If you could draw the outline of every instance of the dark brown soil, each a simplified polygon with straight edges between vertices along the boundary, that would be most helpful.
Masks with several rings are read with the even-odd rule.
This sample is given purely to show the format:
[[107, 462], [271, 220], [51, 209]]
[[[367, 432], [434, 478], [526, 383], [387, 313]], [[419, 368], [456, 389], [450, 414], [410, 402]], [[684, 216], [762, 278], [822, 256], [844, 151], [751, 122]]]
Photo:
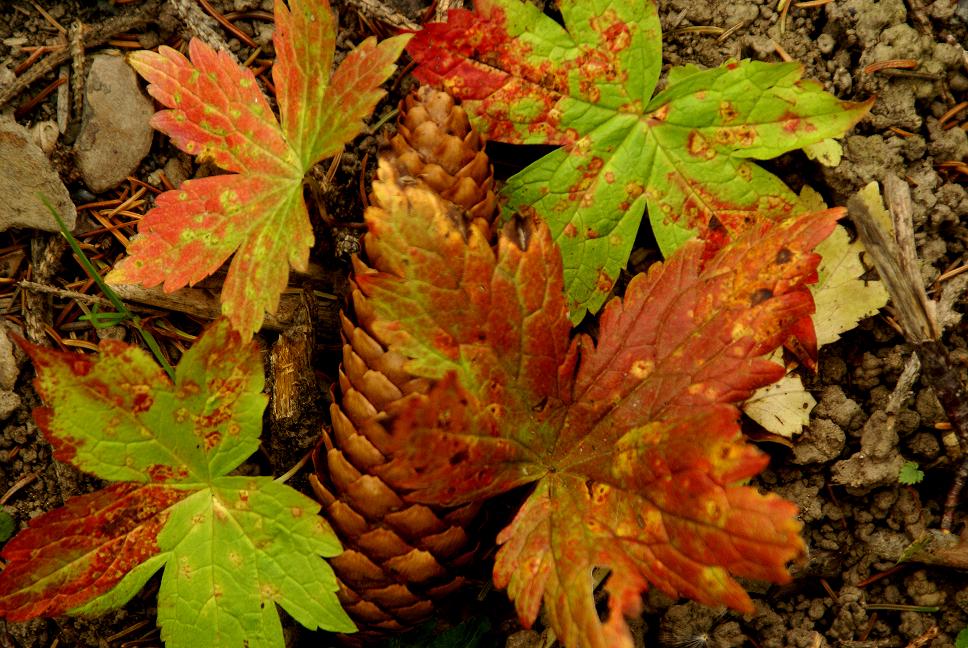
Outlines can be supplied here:
[[[795, 581], [782, 588], [749, 583], [758, 612], [747, 617], [649, 593], [638, 629], [643, 645], [781, 648], [951, 646], [968, 623], [968, 581], [963, 570], [911, 562], [895, 565], [905, 549], [939, 524], [946, 494], [961, 458], [933, 393], [919, 379], [897, 413], [889, 451], [920, 464], [926, 475], [922, 483], [905, 487], [893, 476], [869, 477], [878, 457], [858, 456], [866, 423], [882, 411], [913, 351], [883, 313], [821, 350], [819, 373], [802, 376], [818, 402], [809, 427], [788, 446], [763, 443], [774, 460], [757, 483], [799, 504], [809, 555], [794, 567]], [[782, 30], [776, 0], [660, 0], [668, 64], [715, 66], [732, 57], [779, 61], [778, 45], [830, 91], [850, 101], [879, 96], [871, 114], [844, 140], [845, 159], [836, 168], [824, 168], [798, 152], [767, 164], [796, 189], [809, 183], [831, 204], [842, 204], [864, 184], [896, 172], [912, 187], [917, 246], [925, 284], [935, 298], [954, 280], [941, 275], [968, 262], [968, 167], [951, 163], [968, 163], [968, 110], [940, 125], [939, 118], [968, 97], [968, 1], [945, 0], [836, 0], [818, 7], [791, 7]], [[83, 273], [52, 235], [23, 230], [0, 233], [0, 302], [7, 321], [37, 340], [52, 341], [43, 324], [60, 336], [96, 343], [99, 334], [78, 321], [79, 309], [68, 299], [28, 296], [13, 283], [26, 277], [75, 290], [82, 286]], [[16, 387], [23, 404], [0, 424], [0, 495], [24, 478], [30, 480], [2, 503], [20, 524], [99, 484], [54, 460], [29, 413], [38, 400], [30, 385], [33, 370], [24, 365]], [[325, 293], [339, 293], [358, 237], [362, 203], [359, 175], [372, 172], [378, 137], [367, 133], [344, 152], [331, 178], [315, 183], [318, 272], [292, 281]], [[97, 619], [60, 618], [17, 624], [0, 622], [0, 646], [160, 646], [153, 619], [154, 581], [123, 610]], [[337, 332], [332, 320], [338, 301], [322, 296], [316, 306], [314, 366], [307, 371], [299, 421], [274, 422], [259, 469], [278, 474], [288, 469], [315, 440], [327, 386], [335, 373]], [[6, 2], [0, 14], [0, 66], [12, 70], [28, 57], [21, 47], [57, 42], [57, 30], [34, 8], [37, 4], [67, 28], [77, 19], [92, 27], [115, 15], [148, 10], [149, 0], [122, 3], [69, 0]], [[541, 632], [520, 630], [502, 592], [490, 592], [485, 607], [475, 602], [442, 618], [447, 624], [487, 612], [493, 630], [481, 646], [543, 646]], [[387, 35], [392, 31], [348, 1], [334, 3], [342, 21], [339, 48], [343, 52], [371, 32]], [[52, 156], [77, 205], [117, 198], [126, 186], [95, 196], [84, 186], [72, 164], [69, 128]], [[199, 169], [160, 137], [133, 177], [157, 187], [161, 170], [174, 158], [191, 175]], [[110, 265], [124, 250], [84, 211], [77, 222], [92, 255]], [[181, 339], [162, 323], [195, 334], [205, 320], [176, 312], [158, 316], [157, 332], [176, 360]], [[146, 46], [190, 35], [167, 8], [165, 18], [133, 32]], [[968, 378], [968, 323], [952, 324], [942, 337], [963, 380]], [[233, 21], [263, 45], [262, 57], [271, 53], [271, 23], [257, 13]], [[866, 66], [891, 59], [917, 59], [917, 74], [868, 72]], [[55, 93], [17, 118], [28, 126], [56, 116]], [[213, 1], [219, 12], [272, 10], [271, 0]], [[427, 0], [386, 0], [383, 5], [419, 22]], [[389, 97], [378, 108], [373, 123], [393, 107], [412, 82], [395, 78]], [[521, 156], [493, 146], [499, 171], [514, 172]], [[292, 628], [293, 645], [328, 646], [330, 639]], [[22, 91], [11, 103], [20, 106], [56, 78], [52, 73]], [[230, 34], [219, 32], [242, 60], [253, 52]], [[963, 282], [953, 301], [956, 314], [966, 312]], [[959, 507], [953, 532], [964, 530], [968, 506]], [[722, 39], [716, 30], [687, 30], [699, 26], [727, 29], [741, 25]], [[0, 90], [14, 78], [0, 68]], [[276, 341], [275, 333], [262, 335], [267, 349]]]

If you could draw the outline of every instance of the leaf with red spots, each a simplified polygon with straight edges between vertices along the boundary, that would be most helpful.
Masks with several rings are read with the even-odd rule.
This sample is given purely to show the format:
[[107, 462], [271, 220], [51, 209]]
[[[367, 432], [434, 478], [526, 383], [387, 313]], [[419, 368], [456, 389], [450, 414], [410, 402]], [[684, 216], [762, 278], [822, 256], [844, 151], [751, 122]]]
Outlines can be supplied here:
[[167, 108], [154, 116], [152, 126], [170, 136], [176, 146], [233, 173], [187, 181], [179, 189], [164, 193], [139, 225], [139, 235], [108, 279], [114, 283], [137, 282], [150, 286], [162, 283], [168, 292], [194, 283], [213, 273], [234, 253], [222, 290], [223, 311], [237, 330], [249, 336], [261, 327], [265, 312], [275, 313], [288, 280], [289, 268], [305, 272], [314, 236], [302, 194], [303, 175], [319, 160], [333, 156], [358, 133], [384, 92], [378, 87], [395, 69], [394, 64], [409, 36], [394, 37], [377, 44], [373, 37], [365, 40], [345, 57], [331, 77], [336, 38], [336, 21], [327, 0], [290, 0], [291, 12], [281, 0], [275, 0], [276, 28], [274, 37], [277, 59], [273, 72], [282, 124], [273, 114], [251, 71], [194, 38], [189, 45], [190, 61], [174, 49], [162, 46], [158, 52], [142, 51], [130, 55], [128, 61], [149, 83], [148, 92]]
[[743, 61], [708, 70], [673, 68], [665, 90], [653, 97], [661, 67], [661, 33], [655, 1], [617, 2], [610, 0], [559, 0], [563, 27], [530, 4], [515, 0], [476, 0], [475, 11], [451, 10], [447, 23], [427, 24], [407, 47], [419, 65], [414, 73], [419, 80], [439, 85], [461, 99], [479, 129], [490, 138], [511, 143], [554, 144], [559, 148], [512, 177], [504, 188], [505, 214], [534, 213], [546, 220], [562, 253], [572, 321], [601, 308], [627, 261], [646, 205], [659, 245], [667, 255], [697, 234], [723, 241], [745, 227], [756, 214], [777, 218], [789, 216], [801, 210], [795, 195], [779, 179], [749, 160], [770, 158], [806, 145], [841, 135], [865, 114], [870, 105], [839, 101], [814, 82], [802, 80], [802, 65]]
[[[803, 551], [795, 505], [744, 485], [768, 462], [766, 456], [742, 440], [737, 404], [784, 374], [783, 367], [763, 359], [814, 306], [805, 284], [816, 279], [818, 256], [811, 250], [829, 234], [842, 210], [813, 213], [779, 221], [764, 219], [712, 253], [700, 240], [689, 242], [628, 284], [624, 297], [611, 300], [600, 314], [597, 338], [571, 335], [563, 292], [561, 256], [543, 220], [507, 224], [493, 249], [478, 222], [462, 230], [431, 191], [399, 181], [390, 165], [383, 163], [373, 190], [376, 205], [366, 212], [368, 265], [356, 263], [354, 305], [382, 346], [407, 358], [406, 371], [434, 382], [431, 391], [397, 400], [367, 433], [392, 460], [378, 472], [413, 501], [448, 506], [479, 500], [529, 483], [535, 488], [512, 523], [500, 533], [494, 579], [514, 600], [522, 622], [530, 626], [543, 602], [555, 632], [565, 646], [627, 648], [633, 644], [623, 617], [638, 611], [641, 593], [650, 584], [669, 594], [750, 612], [754, 605], [732, 576], [784, 582], [789, 579], [784, 564]], [[595, 567], [612, 568], [606, 586], [612, 612], [603, 624], [596, 609], [592, 572]]]
[[318, 503], [269, 477], [228, 476], [258, 448], [264, 406], [262, 365], [258, 346], [246, 342], [221, 319], [187, 351], [176, 369], [174, 382], [140, 349], [114, 341], [103, 342], [97, 356], [60, 352], [21, 342], [37, 368], [37, 388], [46, 405], [34, 411], [39, 425], [54, 447], [54, 457], [111, 482], [101, 491], [69, 499], [63, 507], [36, 518], [0, 552], [7, 565], [0, 574], [0, 614], [13, 621], [67, 613], [90, 613], [122, 606], [162, 567], [157, 616], [167, 646], [284, 646], [276, 603], [308, 627], [350, 632], [354, 627], [335, 598], [336, 578], [321, 556], [333, 556], [341, 550], [335, 535], [318, 515]]

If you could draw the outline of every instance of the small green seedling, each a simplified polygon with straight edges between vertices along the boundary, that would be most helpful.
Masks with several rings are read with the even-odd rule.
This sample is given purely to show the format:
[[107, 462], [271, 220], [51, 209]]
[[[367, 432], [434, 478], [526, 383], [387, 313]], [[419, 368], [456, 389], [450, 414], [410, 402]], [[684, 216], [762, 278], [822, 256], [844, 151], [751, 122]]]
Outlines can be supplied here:
[[914, 485], [920, 483], [924, 477], [924, 472], [919, 469], [919, 463], [912, 461], [907, 461], [901, 468], [898, 477], [899, 484], [908, 485]]

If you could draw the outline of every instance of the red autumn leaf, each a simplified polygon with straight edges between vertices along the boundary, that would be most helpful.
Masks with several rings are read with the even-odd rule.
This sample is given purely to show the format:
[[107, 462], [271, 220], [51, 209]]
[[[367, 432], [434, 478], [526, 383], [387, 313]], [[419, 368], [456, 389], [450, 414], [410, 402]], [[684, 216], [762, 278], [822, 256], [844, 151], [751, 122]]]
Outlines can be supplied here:
[[108, 279], [114, 283], [139, 282], [149, 286], [163, 283], [167, 292], [192, 284], [213, 273], [234, 253], [222, 291], [223, 310], [237, 330], [248, 335], [260, 328], [266, 311], [275, 312], [291, 268], [305, 271], [314, 236], [302, 196], [303, 175], [318, 161], [336, 154], [344, 144], [357, 135], [383, 93], [379, 86], [395, 69], [394, 63], [409, 36], [398, 36], [379, 43], [371, 37], [350, 52], [331, 76], [337, 24], [327, 0], [291, 0], [289, 9], [279, 0], [275, 1], [277, 62], [273, 70], [282, 123], [275, 118], [251, 71], [238, 65], [227, 55], [193, 39], [189, 46], [190, 61], [173, 49], [162, 46], [157, 53], [143, 50], [129, 56], [130, 63], [149, 83], [148, 92], [169, 109], [156, 113], [151, 125], [168, 135], [179, 149], [212, 161], [233, 174], [186, 181], [179, 189], [163, 193], [139, 225], [139, 235]]
[[[378, 206], [367, 211], [366, 248], [372, 268], [357, 264], [355, 307], [373, 318], [372, 328], [384, 345], [409, 357], [408, 372], [438, 381], [428, 395], [405, 398], [393, 412], [392, 434], [380, 443], [395, 458], [380, 474], [419, 502], [453, 505], [497, 494], [530, 482], [535, 488], [512, 523], [500, 535], [494, 578], [514, 600], [523, 623], [530, 625], [543, 602], [556, 633], [566, 646], [624, 647], [633, 645], [623, 616], [637, 612], [640, 594], [650, 584], [673, 596], [686, 595], [704, 603], [751, 612], [753, 603], [732, 576], [785, 582], [789, 578], [784, 565], [803, 550], [794, 504], [744, 485], [766, 465], [767, 457], [742, 440], [736, 404], [783, 375], [783, 368], [761, 358], [784, 341], [791, 326], [813, 310], [812, 298], [802, 285], [814, 278], [818, 257], [810, 250], [828, 235], [841, 211], [831, 210], [778, 222], [764, 220], [705, 260], [703, 244], [695, 240], [629, 283], [623, 298], [610, 301], [601, 314], [597, 336], [570, 337], [560, 254], [545, 223], [503, 230], [495, 251], [475, 224], [463, 232], [429, 190], [399, 184], [392, 170], [383, 164], [374, 192]], [[609, 567], [610, 614], [606, 623], [598, 621], [591, 574], [594, 567]]]
[[5, 617], [12, 621], [21, 621], [43, 615], [51, 616], [62, 614], [106, 592], [119, 583], [126, 574], [159, 553], [157, 535], [167, 520], [169, 509], [191, 492], [156, 483], [137, 484], [132, 482], [114, 483], [91, 494], [71, 498], [64, 506], [32, 522], [31, 526], [5, 545], [2, 555], [8, 562], [0, 582], [0, 595]]

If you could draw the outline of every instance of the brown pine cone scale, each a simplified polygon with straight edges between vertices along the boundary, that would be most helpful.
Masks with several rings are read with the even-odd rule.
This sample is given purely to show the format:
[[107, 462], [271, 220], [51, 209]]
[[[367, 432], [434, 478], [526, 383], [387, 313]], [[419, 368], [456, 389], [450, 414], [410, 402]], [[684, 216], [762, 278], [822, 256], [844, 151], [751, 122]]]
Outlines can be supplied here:
[[484, 138], [472, 128], [465, 111], [446, 93], [422, 86], [401, 102], [401, 117], [398, 124], [398, 131], [390, 143], [397, 164], [405, 173], [421, 180], [442, 197], [467, 211], [471, 219], [482, 218], [491, 223], [498, 203], [493, 190], [493, 170], [484, 149]]

